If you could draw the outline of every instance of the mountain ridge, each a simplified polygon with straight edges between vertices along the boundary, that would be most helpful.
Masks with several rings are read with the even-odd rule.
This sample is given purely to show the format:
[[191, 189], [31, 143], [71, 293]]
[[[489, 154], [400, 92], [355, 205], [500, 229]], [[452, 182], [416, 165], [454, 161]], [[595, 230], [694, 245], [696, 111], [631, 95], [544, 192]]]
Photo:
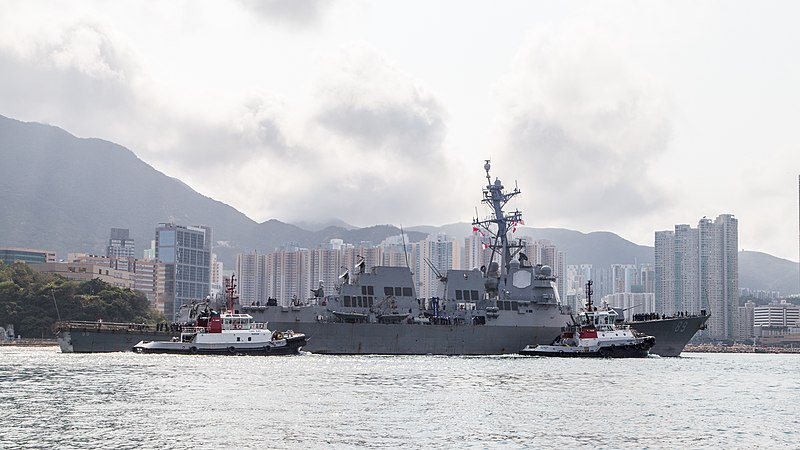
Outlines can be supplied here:
[[[56, 126], [17, 120], [0, 116], [0, 155], [7, 163], [0, 166], [0, 245], [52, 250], [62, 257], [68, 252], [105, 253], [110, 228], [129, 228], [136, 243], [138, 256], [153, 238], [156, 223], [172, 221], [181, 225], [211, 225], [214, 241], [225, 241], [214, 249], [227, 268], [231, 267], [237, 253], [253, 251], [268, 252], [292, 242], [312, 248], [331, 239], [342, 239], [354, 245], [366, 240], [376, 243], [401, 231], [397, 227], [386, 225], [356, 228], [339, 219], [316, 223], [305, 223], [311, 230], [275, 219], [258, 223], [230, 205], [199, 193], [180, 180], [162, 173], [139, 158], [133, 151], [113, 142], [97, 138], [79, 138]], [[586, 263], [601, 266], [617, 263], [653, 263], [653, 247], [635, 244], [611, 232], [603, 231], [584, 233], [568, 229], [519, 227], [515, 235], [550, 240], [566, 253], [568, 264]], [[784, 291], [787, 286], [796, 285], [790, 274], [796, 263], [759, 252], [744, 252], [740, 267], [746, 271], [740, 286], [766, 290], [763, 286], [782, 286], [782, 292], [796, 292], [800, 290]], [[431, 233], [444, 232], [461, 240], [472, 231], [468, 223], [454, 223], [440, 226], [423, 225], [404, 228], [411, 242], [417, 242]], [[766, 265], [775, 273], [774, 280], [766, 280], [753, 274]]]

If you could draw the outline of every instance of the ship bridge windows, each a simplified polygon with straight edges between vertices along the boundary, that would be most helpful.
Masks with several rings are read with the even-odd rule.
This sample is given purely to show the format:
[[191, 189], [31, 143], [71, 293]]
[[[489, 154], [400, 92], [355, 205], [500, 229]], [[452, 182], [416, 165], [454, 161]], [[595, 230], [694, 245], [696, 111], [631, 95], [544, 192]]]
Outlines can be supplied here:
[[359, 307], [366, 308], [374, 306], [374, 296], [343, 296], [343, 307]]
[[479, 292], [476, 290], [455, 290], [455, 300], [475, 301], [479, 301]]
[[373, 296], [374, 294], [374, 286], [362, 286], [362, 295], [367, 296], [365, 295]]
[[514, 311], [518, 311], [519, 309], [519, 305], [517, 301], [498, 300], [500, 301], [497, 301], [497, 306], [499, 310]]
[[413, 297], [412, 288], [408, 287], [400, 287], [384, 286], [384, 295], [388, 297], [388, 296], [403, 297]]

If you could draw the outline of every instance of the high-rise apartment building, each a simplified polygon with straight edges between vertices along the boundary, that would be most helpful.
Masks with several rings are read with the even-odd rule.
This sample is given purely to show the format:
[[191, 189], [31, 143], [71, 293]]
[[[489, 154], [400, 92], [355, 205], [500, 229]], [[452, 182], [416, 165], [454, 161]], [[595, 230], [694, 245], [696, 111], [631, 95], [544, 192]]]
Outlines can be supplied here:
[[488, 267], [490, 261], [492, 250], [488, 246], [488, 240], [480, 230], [473, 230], [472, 234], [466, 237], [464, 241], [464, 247], [462, 267], [467, 270], [484, 267]]
[[135, 257], [135, 245], [134, 240], [130, 236], [129, 229], [117, 228], [111, 228], [110, 236], [105, 254], [110, 258], [120, 258]]
[[[639, 268], [638, 284], [642, 287], [640, 292], [647, 293], [655, 293], [655, 272], [653, 264], [641, 264]], [[632, 292], [636, 292], [635, 290]]]
[[189, 304], [193, 301], [204, 301], [210, 294], [211, 251], [212, 247], [211, 228], [204, 226], [182, 226], [171, 223], [159, 223], [156, 229], [156, 258], [165, 264], [165, 288], [164, 313], [167, 318], [176, 319], [182, 304]]
[[634, 292], [634, 286], [638, 285], [638, 269], [636, 265], [630, 264], [611, 264], [611, 270], [612, 294], [625, 293], [630, 293]]
[[224, 269], [224, 265], [222, 261], [219, 261], [216, 254], [212, 252], [211, 259], [211, 267], [210, 290], [210, 294], [213, 299], [224, 297], [225, 288], [224, 275], [223, 276]]
[[713, 221], [704, 217], [695, 228], [684, 224], [676, 225], [674, 231], [660, 231], [655, 233], [655, 275], [656, 313], [671, 315], [681, 312], [697, 313], [705, 309], [710, 310], [711, 316], [708, 322], [708, 337], [718, 340], [729, 340], [734, 338], [734, 324], [738, 316], [738, 220], [729, 214], [721, 214]]
[[315, 289], [319, 288], [321, 282], [323, 289], [325, 295], [334, 294], [336, 286], [339, 281], [339, 276], [343, 274], [346, 269], [343, 265], [342, 250], [342, 244], [329, 243], [321, 245], [309, 252], [309, 263], [311, 288]]
[[754, 317], [755, 303], [751, 302], [746, 302], [744, 306], [740, 306], [737, 308], [736, 319], [734, 325], [734, 333], [733, 340], [741, 342], [751, 342], [755, 335], [754, 330]]
[[310, 267], [310, 250], [292, 244], [268, 254], [267, 259], [266, 277], [267, 281], [267, 296], [276, 299], [279, 305], [288, 306], [294, 300], [304, 300], [309, 297], [311, 288]]
[[410, 267], [414, 259], [413, 246], [407, 236], [399, 235], [386, 238], [379, 246], [383, 249], [383, 265], [394, 267]]
[[415, 276], [418, 287], [417, 296], [421, 298], [441, 297], [440, 284], [436, 271], [444, 276], [449, 269], [460, 269], [461, 259], [461, 248], [457, 240], [443, 233], [431, 234], [424, 240], [419, 242], [416, 246]]
[[259, 254], [255, 251], [244, 254], [238, 254], [236, 261], [236, 272], [238, 276], [237, 286], [240, 304], [247, 306], [256, 304], [265, 305], [268, 297], [267, 292], [267, 255]]
[[585, 287], [588, 280], [593, 280], [593, 269], [591, 264], [584, 264], [580, 265], [568, 265], [566, 269], [565, 284], [566, 285], [564, 293], [559, 292], [562, 303], [566, 304], [576, 311], [585, 306], [586, 299], [585, 296]]

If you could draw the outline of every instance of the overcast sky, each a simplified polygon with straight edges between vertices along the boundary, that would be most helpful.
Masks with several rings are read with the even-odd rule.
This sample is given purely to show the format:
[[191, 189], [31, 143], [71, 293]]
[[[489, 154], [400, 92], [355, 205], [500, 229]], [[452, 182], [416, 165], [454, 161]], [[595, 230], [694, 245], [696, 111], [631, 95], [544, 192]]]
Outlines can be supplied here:
[[677, 2], [391, 1], [275, 0], [135, 2], [83, 1], [4, 1], [0, 5], [0, 114], [21, 120], [51, 123], [81, 137], [99, 137], [124, 145], [158, 170], [182, 180], [202, 194], [230, 204], [258, 222], [268, 220], [321, 222], [335, 217], [351, 224], [437, 225], [471, 220], [480, 201], [484, 159], [492, 159], [493, 175], [524, 192], [513, 206], [522, 210], [528, 226], [569, 228], [585, 232], [608, 230], [640, 244], [653, 245], [654, 232], [730, 212], [739, 219], [739, 246], [798, 261], [798, 175], [800, 171], [800, 2]]

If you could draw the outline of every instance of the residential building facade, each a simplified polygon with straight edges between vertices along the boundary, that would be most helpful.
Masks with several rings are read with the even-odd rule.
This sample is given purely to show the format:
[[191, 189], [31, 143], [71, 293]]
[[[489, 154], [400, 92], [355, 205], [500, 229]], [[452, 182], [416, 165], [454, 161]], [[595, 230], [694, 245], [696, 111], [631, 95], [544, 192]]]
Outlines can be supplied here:
[[734, 340], [734, 329], [738, 314], [738, 220], [731, 214], [722, 214], [712, 221], [704, 217], [695, 228], [684, 224], [676, 225], [674, 231], [660, 231], [655, 233], [655, 252], [654, 283], [656, 298], [656, 313], [670, 316], [681, 312], [695, 314], [710, 309], [711, 316], [708, 322], [707, 337], [716, 340]]

